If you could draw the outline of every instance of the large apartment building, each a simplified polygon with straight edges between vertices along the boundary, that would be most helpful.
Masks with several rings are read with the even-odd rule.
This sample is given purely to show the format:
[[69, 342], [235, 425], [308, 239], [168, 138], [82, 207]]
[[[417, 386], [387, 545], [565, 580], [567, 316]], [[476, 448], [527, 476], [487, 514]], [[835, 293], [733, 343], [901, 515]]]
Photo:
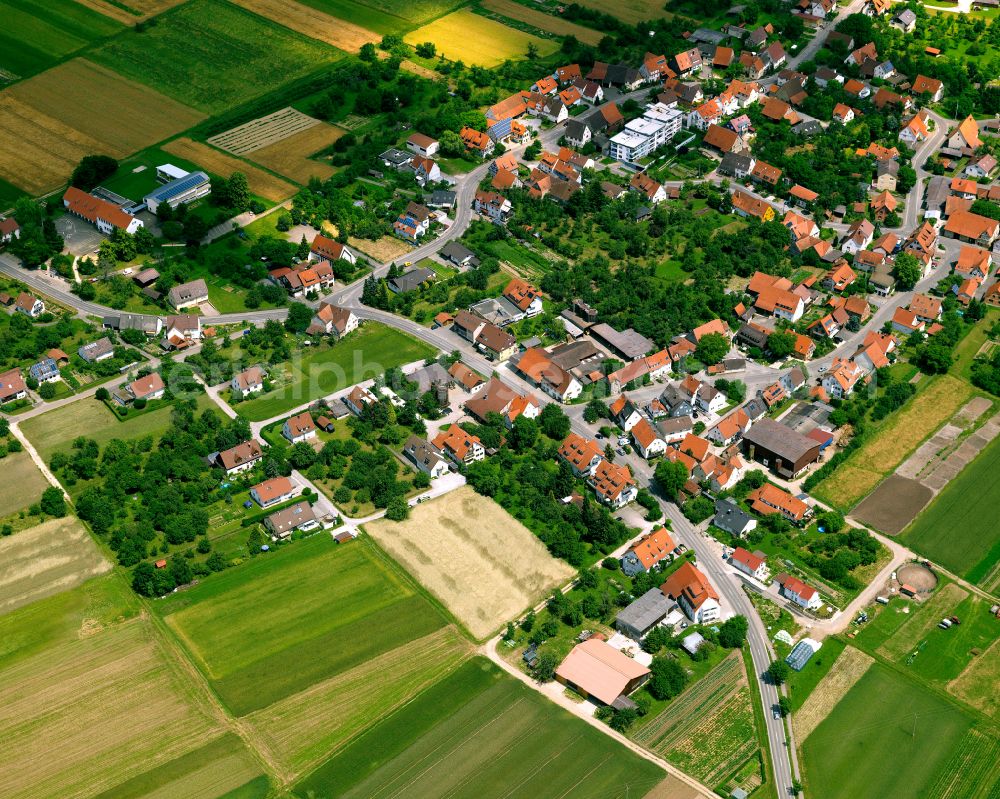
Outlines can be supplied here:
[[635, 162], [648, 155], [667, 142], [681, 130], [684, 117], [683, 113], [662, 103], [649, 105], [642, 116], [627, 123], [622, 131], [611, 138], [609, 144], [609, 156], [621, 161]]

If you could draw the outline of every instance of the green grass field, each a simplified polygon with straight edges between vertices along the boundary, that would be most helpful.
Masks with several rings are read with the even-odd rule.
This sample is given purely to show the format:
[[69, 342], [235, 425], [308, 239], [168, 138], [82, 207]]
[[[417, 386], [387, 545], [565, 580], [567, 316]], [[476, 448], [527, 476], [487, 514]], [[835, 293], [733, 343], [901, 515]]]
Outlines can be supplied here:
[[21, 197], [25, 196], [25, 192], [12, 184], [0, 179], [0, 211], [5, 211], [12, 208], [16, 200]]
[[665, 778], [662, 771], [563, 710], [482, 658], [474, 658], [391, 716], [374, 725], [294, 788], [298, 797], [358, 799], [394, 796], [425, 799], [447, 796], [456, 799], [486, 799], [521, 796], [543, 799], [572, 796], [576, 799], [620, 799], [643, 796]]
[[42, 71], [98, 39], [112, 35], [124, 29], [123, 25], [73, 0], [0, 0], [0, 19], [4, 20], [0, 28], [0, 68], [21, 77], [26, 77]]
[[306, 350], [301, 360], [287, 365], [284, 384], [252, 400], [239, 404], [239, 413], [250, 421], [261, 421], [275, 417], [308, 402], [384, 373], [386, 369], [435, 356], [435, 352], [431, 347], [399, 331], [368, 320], [360, 329], [343, 340], [329, 347], [312, 351]]
[[838, 639], [829, 636], [823, 641], [823, 645], [819, 652], [813, 656], [800, 672], [791, 671], [787, 683], [793, 710], [799, 709], [819, 683], [827, 674], [845, 647], [844, 643]]
[[[154, 190], [160, 185], [156, 177], [156, 166], [169, 163], [189, 171], [201, 169], [198, 165], [174, 155], [169, 154], [157, 147], [153, 147], [121, 161], [118, 169], [112, 177], [102, 182], [102, 186], [112, 191], [139, 202], [144, 195]], [[133, 171], [141, 167], [146, 167], [141, 172]]]
[[5, 477], [0, 486], [0, 517], [7, 516], [21, 510], [38, 501], [44, 489], [48, 487], [48, 482], [36, 466], [26, 451], [8, 455], [0, 461], [0, 469]]
[[291, 547], [257, 558], [240, 568], [223, 572], [157, 605], [225, 703], [238, 716], [257, 710], [381, 654], [432, 632], [446, 624], [443, 616], [398, 573], [362, 543], [338, 547], [327, 534], [321, 533]]
[[431, 19], [444, 15], [460, 4], [460, 0], [416, 0], [412, 3], [401, 0], [366, 0], [359, 2], [352, 0], [300, 0], [303, 4], [317, 9], [332, 16], [379, 33], [399, 33], [413, 28]]
[[902, 542], [972, 582], [980, 582], [1000, 560], [1000, 532], [993, 515], [1000, 499], [1000, 483], [993, 478], [1000, 467], [1000, 439], [996, 439], [970, 464], [964, 468], [902, 534]]
[[940, 797], [929, 790], [936, 781], [964, 736], [972, 726], [972, 718], [956, 705], [876, 662], [802, 744], [807, 794], [828, 799], [855, 799], [862, 796], [907, 797]]
[[[149, 435], [157, 437], [169, 427], [172, 408], [168, 406], [119, 420], [101, 401], [86, 399], [75, 402], [24, 421], [21, 425], [22, 430], [47, 463], [56, 451], [68, 452], [72, 448], [72, 440], [78, 436], [85, 436], [98, 442], [102, 446], [112, 439], [135, 439]], [[197, 412], [216, 406], [202, 393], [197, 400]]]
[[91, 54], [92, 58], [125, 76], [146, 84], [178, 100], [208, 113], [225, 111], [342, 57], [340, 51], [294, 32], [220, 0], [194, 0], [159, 17], [156, 25], [143, 32], [130, 31], [106, 43]]

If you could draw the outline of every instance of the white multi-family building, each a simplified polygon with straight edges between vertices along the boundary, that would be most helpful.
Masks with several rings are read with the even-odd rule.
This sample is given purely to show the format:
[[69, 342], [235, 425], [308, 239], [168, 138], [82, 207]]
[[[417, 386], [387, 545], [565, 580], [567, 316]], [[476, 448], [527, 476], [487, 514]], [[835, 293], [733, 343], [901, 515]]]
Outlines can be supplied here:
[[657, 103], [649, 106], [643, 116], [627, 123], [624, 130], [612, 137], [609, 142], [609, 156], [621, 161], [635, 162], [648, 155], [668, 141], [681, 130], [685, 114], [677, 109], [667, 107], [664, 103]]

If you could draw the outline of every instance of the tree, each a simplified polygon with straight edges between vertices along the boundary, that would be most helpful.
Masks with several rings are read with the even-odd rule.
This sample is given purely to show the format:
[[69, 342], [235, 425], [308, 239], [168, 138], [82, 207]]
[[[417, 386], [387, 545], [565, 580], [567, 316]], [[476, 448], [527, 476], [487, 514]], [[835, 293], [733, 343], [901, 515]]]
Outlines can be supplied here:
[[571, 425], [570, 420], [559, 406], [551, 402], [544, 407], [539, 417], [541, 428], [544, 434], [550, 438], [556, 440], [562, 440], [569, 434]]
[[913, 288], [920, 279], [923, 271], [919, 261], [914, 255], [904, 252], [898, 254], [895, 259], [894, 275], [900, 287], [905, 290], [909, 290]]
[[786, 696], [780, 696], [778, 702], [778, 707], [779, 713], [783, 718], [788, 716], [791, 712], [791, 704], [790, 699]]
[[650, 667], [651, 676], [647, 686], [650, 694], [656, 699], [661, 700], [669, 699], [680, 694], [686, 685], [688, 677], [686, 672], [677, 661], [671, 658], [654, 657]]
[[729, 352], [730, 346], [728, 339], [722, 333], [710, 333], [703, 336], [699, 341], [697, 346], [695, 356], [703, 363], [709, 365], [713, 365], [720, 362], [726, 355]]
[[415, 46], [415, 51], [418, 56], [427, 59], [431, 59], [435, 57], [436, 53], [436, 45], [432, 42], [423, 42]]
[[771, 662], [766, 671], [766, 675], [774, 685], [780, 685], [786, 682], [790, 674], [790, 667], [784, 660], [779, 659]]
[[788, 331], [775, 331], [768, 336], [767, 343], [767, 347], [774, 358], [778, 360], [786, 358], [795, 352], [795, 347], [797, 340], [796, 334], [789, 329]]
[[404, 498], [400, 497], [396, 497], [390, 501], [386, 509], [386, 518], [395, 521], [404, 521], [409, 515], [410, 509], [408, 504]]
[[719, 644], [726, 648], [733, 649], [741, 647], [746, 639], [748, 628], [748, 621], [745, 616], [737, 615], [729, 619], [720, 626], [719, 631]]
[[290, 331], [296, 333], [303, 333], [311, 324], [313, 312], [309, 307], [301, 303], [295, 302], [289, 305], [288, 316], [285, 322], [285, 327]]
[[104, 155], [89, 155], [83, 157], [73, 172], [71, 178], [71, 185], [88, 192], [97, 186], [107, 178], [114, 174], [118, 167], [118, 163], [114, 158]]
[[527, 417], [522, 414], [516, 418], [512, 426], [509, 442], [512, 448], [517, 452], [522, 453], [532, 448], [536, 442], [538, 437], [538, 425], [534, 420]]
[[38, 392], [40, 397], [45, 400], [50, 400], [54, 398], [56, 393], [55, 385], [51, 382], [47, 381], [40, 386]]
[[553, 652], [544, 651], [539, 653], [533, 673], [536, 679], [540, 682], [548, 682], [554, 679], [555, 671], [559, 664], [559, 661]]
[[56, 517], [63, 517], [66, 513], [66, 508], [65, 499], [63, 493], [60, 489], [51, 486], [43, 492], [40, 502], [41, 509], [46, 515]]
[[232, 208], [242, 212], [248, 209], [251, 201], [247, 178], [244, 173], [237, 171], [230, 176], [227, 186], [228, 196], [228, 203]]
[[657, 464], [654, 475], [655, 481], [662, 492], [669, 498], [674, 501], [687, 481], [689, 476], [687, 467], [679, 461], [671, 461], [664, 459]]

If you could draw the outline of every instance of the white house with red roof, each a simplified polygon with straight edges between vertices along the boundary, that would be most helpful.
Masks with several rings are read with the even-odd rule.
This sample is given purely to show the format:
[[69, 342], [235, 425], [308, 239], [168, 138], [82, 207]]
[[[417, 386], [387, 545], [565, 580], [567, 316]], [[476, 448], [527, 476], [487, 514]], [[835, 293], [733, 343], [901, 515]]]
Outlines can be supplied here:
[[822, 604], [822, 600], [817, 589], [807, 584], [798, 578], [786, 574], [782, 574], [775, 577], [780, 586], [780, 594], [801, 607], [810, 610], [817, 610]]
[[769, 576], [769, 571], [766, 561], [766, 556], [762, 553], [751, 552], [741, 547], [736, 547], [731, 554], [729, 559], [732, 566], [741, 572], [761, 582], [766, 582]]
[[661, 587], [661, 591], [667, 596], [675, 600], [690, 620], [696, 623], [704, 624], [720, 619], [719, 595], [703, 572], [688, 561], [679, 567]]

